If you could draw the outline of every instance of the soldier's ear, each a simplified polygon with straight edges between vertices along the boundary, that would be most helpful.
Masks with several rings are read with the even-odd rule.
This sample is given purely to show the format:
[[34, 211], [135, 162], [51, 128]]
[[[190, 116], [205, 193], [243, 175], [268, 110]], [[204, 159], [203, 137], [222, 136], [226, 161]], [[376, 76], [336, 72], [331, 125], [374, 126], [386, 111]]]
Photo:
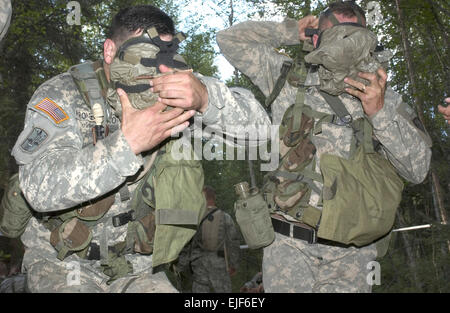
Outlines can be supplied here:
[[319, 36], [316, 34], [314, 34], [312, 38], [313, 44], [315, 49], [316, 47], [317, 49], [317, 43]]
[[117, 48], [116, 49], [116, 45], [113, 40], [109, 39], [105, 39], [107, 40], [104, 43], [104, 47], [103, 54], [104, 60], [107, 64], [111, 64], [113, 62]]

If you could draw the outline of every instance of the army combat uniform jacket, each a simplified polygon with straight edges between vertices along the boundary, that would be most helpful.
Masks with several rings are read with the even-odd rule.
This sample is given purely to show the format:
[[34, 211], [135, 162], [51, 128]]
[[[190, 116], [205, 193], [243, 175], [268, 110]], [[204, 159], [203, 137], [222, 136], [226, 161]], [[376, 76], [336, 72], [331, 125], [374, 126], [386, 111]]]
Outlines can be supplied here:
[[[125, 239], [128, 225], [113, 227], [112, 217], [128, 211], [129, 198], [125, 197], [119, 192], [126, 184], [131, 195], [137, 184], [130, 183], [141, 171], [145, 161], [143, 157], [132, 152], [120, 128], [120, 122], [114, 112], [107, 121], [110, 135], [93, 145], [92, 129], [94, 120], [91, 110], [81, 96], [70, 74], [64, 73], [47, 81], [37, 89], [27, 107], [24, 130], [19, 137], [13, 151], [14, 156], [19, 165], [20, 185], [26, 198], [35, 210], [43, 216], [64, 211], [108, 193], [115, 194], [115, 200], [113, 205], [91, 230], [93, 234], [92, 242], [98, 244], [102, 241], [110, 246]], [[112, 292], [119, 291], [129, 277], [122, 278], [107, 287], [104, 283], [106, 277], [99, 269], [99, 261], [82, 260], [75, 255], [68, 256], [63, 262], [56, 258], [57, 252], [49, 243], [50, 233], [36, 218], [32, 218], [22, 238], [26, 249], [23, 265], [29, 276], [28, 283], [31, 291], [85, 291], [90, 292], [107, 291]], [[267, 115], [259, 104], [247, 91], [241, 89], [231, 90], [216, 79], [198, 76], [208, 89], [209, 99], [208, 110], [199, 116], [204, 124], [219, 125], [234, 124], [236, 119], [242, 124], [268, 124]], [[154, 281], [148, 283], [137, 280], [133, 285], [137, 289], [129, 288], [133, 292], [148, 291], [170, 292], [174, 290], [163, 273], [156, 275], [146, 275]], [[152, 268], [151, 256], [126, 255], [133, 266], [133, 274], [145, 272]], [[75, 269], [79, 283], [71, 285], [68, 277]]]
[[[359, 281], [355, 276], [376, 256], [374, 245], [360, 249], [335, 247], [318, 244], [308, 245], [288, 237], [281, 238], [277, 233], [277, 240], [264, 251], [264, 286], [266, 291], [294, 292], [313, 291], [357, 291], [368, 290], [364, 275], [360, 275]], [[282, 22], [258, 22], [250, 21], [238, 24], [217, 34], [217, 41], [221, 51], [230, 63], [250, 78], [260, 88], [266, 97], [271, 93], [279, 76], [284, 61], [291, 60], [288, 56], [278, 53], [275, 49], [283, 45], [299, 45], [298, 21], [287, 19]], [[401, 96], [387, 86], [384, 107], [370, 119], [375, 137], [382, 145], [381, 154], [391, 162], [402, 177], [413, 183], [421, 183], [428, 173], [431, 155], [429, 137], [416, 124], [414, 111], [402, 101]], [[331, 123], [322, 123], [322, 132], [312, 137], [312, 141], [317, 151], [314, 157], [315, 165], [314, 171], [320, 174], [320, 157], [324, 154], [335, 155], [345, 159], [350, 157], [351, 143], [353, 132], [348, 126]], [[318, 86], [320, 85], [318, 74], [310, 71], [306, 80], [305, 104], [317, 111], [329, 114], [334, 113], [319, 92]], [[280, 125], [285, 110], [296, 101], [297, 88], [286, 83], [272, 106], [273, 124]], [[354, 120], [364, 116], [360, 100], [344, 92], [339, 97]], [[313, 191], [309, 204], [316, 207], [319, 202], [319, 194]], [[315, 182], [319, 190], [323, 187], [320, 183]], [[278, 271], [283, 266], [287, 271]], [[340, 276], [335, 274], [342, 268]], [[358, 256], [366, 256], [358, 261]], [[343, 256], [349, 256], [347, 261]]]

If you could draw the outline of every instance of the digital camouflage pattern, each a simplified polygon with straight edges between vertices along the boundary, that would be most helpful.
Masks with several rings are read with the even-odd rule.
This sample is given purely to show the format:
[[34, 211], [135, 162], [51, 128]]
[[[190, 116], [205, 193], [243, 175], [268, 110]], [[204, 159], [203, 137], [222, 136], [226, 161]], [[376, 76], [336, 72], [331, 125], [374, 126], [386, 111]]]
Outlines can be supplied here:
[[[223, 293], [228, 293], [232, 292], [230, 275], [227, 269], [227, 264], [228, 261], [228, 268], [232, 268], [237, 269], [239, 264], [240, 252], [240, 237], [234, 221], [229, 214], [224, 213], [224, 219], [222, 224], [219, 228], [218, 237], [218, 242], [221, 242], [216, 252], [203, 250], [201, 246], [202, 236], [201, 230], [197, 232], [189, 246], [186, 246], [180, 255], [179, 264], [185, 268], [190, 264], [193, 274], [192, 292], [197, 293], [206, 293], [210, 292]], [[225, 261], [224, 246], [224, 242], [227, 248], [227, 261]]]
[[[355, 286], [359, 286], [362, 292], [366, 289], [353, 283], [351, 279], [344, 279], [348, 274], [348, 260], [339, 256], [344, 256], [351, 252], [354, 256], [350, 258], [353, 268], [360, 269], [351, 271], [354, 280], [362, 281], [366, 274], [367, 260], [372, 260], [376, 257], [375, 244], [362, 249], [335, 247], [320, 244], [304, 245], [298, 240], [289, 239], [285, 241], [278, 233], [275, 243], [264, 250], [264, 287], [268, 292], [301, 291], [322, 291], [314, 286], [320, 277], [326, 277], [327, 284], [336, 288], [328, 288], [327, 291], [355, 290]], [[291, 59], [277, 52], [275, 48], [284, 45], [300, 45], [297, 20], [287, 19], [281, 23], [250, 21], [238, 24], [217, 34], [217, 41], [221, 51], [229, 62], [252, 80], [266, 96], [270, 94], [280, 73], [283, 62]], [[376, 139], [382, 143], [381, 154], [391, 162], [403, 178], [413, 183], [422, 183], [428, 172], [431, 154], [429, 137], [412, 122], [416, 117], [413, 110], [402, 102], [401, 96], [387, 86], [384, 107], [371, 119]], [[316, 148], [314, 172], [320, 173], [320, 157], [325, 153], [349, 159], [352, 136], [352, 130], [346, 126], [329, 123], [322, 123], [322, 132], [311, 138]], [[305, 104], [310, 106], [313, 110], [330, 114], [333, 113], [327, 103], [319, 93], [320, 80], [317, 72], [309, 72], [305, 84], [307, 88], [305, 96]], [[321, 271], [326, 269], [321, 262], [303, 263], [303, 266], [313, 266], [309, 281], [293, 274], [307, 270], [300, 268], [297, 260], [305, 255], [314, 255], [318, 249], [335, 256], [332, 270], [334, 274], [327, 275]], [[287, 108], [295, 102], [298, 89], [286, 84], [272, 105], [272, 124], [279, 125]], [[345, 93], [339, 96], [354, 120], [365, 116], [359, 99]], [[317, 207], [320, 195], [313, 191], [310, 200], [310, 205]], [[298, 248], [296, 253], [291, 252], [290, 243], [294, 243]], [[283, 279], [278, 279], [280, 269], [291, 274], [283, 275]], [[321, 189], [322, 185], [315, 181], [316, 186]], [[372, 258], [364, 257], [368, 253]], [[278, 255], [271, 259], [270, 255]], [[339, 281], [343, 282], [339, 285], [335, 285]], [[286, 215], [287, 220], [292, 218]]]
[[9, 27], [12, 13], [11, 1], [9, 0], [0, 0], [0, 41], [3, 39], [6, 34]]
[[[111, 246], [124, 240], [127, 232], [127, 224], [116, 228], [112, 224], [112, 217], [128, 211], [128, 200], [121, 201], [119, 190], [126, 184], [131, 195], [138, 184], [132, 181], [141, 171], [146, 159], [139, 155], [134, 155], [120, 129], [120, 122], [115, 114], [104, 114], [111, 117], [107, 122], [110, 130], [109, 136], [93, 145], [92, 129], [94, 120], [91, 110], [83, 100], [69, 73], [63, 73], [46, 82], [37, 89], [27, 107], [24, 129], [17, 141], [12, 153], [19, 165], [20, 182], [26, 198], [36, 211], [44, 215], [70, 208], [108, 193], [115, 194], [115, 202], [111, 208], [92, 229], [94, 243], [100, 244], [101, 240]], [[56, 258], [57, 252], [49, 243], [50, 232], [37, 219], [32, 217], [22, 237], [26, 250], [22, 266], [28, 273], [29, 290], [33, 292], [80, 291], [120, 291], [120, 286], [127, 285], [129, 291], [140, 292], [150, 291], [165, 292], [174, 291], [164, 274], [149, 275], [152, 267], [151, 256], [135, 255], [127, 255], [127, 259], [133, 264], [134, 273], [116, 281], [110, 286], [105, 285], [108, 278], [99, 267], [99, 261], [84, 261], [73, 255], [62, 262]], [[209, 107], [202, 117], [205, 124], [218, 124], [235, 123], [235, 118], [244, 124], [267, 123], [267, 117], [259, 104], [237, 94], [216, 79], [199, 76], [207, 87], [209, 92]], [[80, 265], [81, 285], [67, 285], [67, 277], [74, 269], [67, 267], [71, 260]], [[37, 109], [45, 98], [52, 101], [42, 109]], [[260, 112], [253, 115], [247, 113]], [[48, 105], [52, 102], [57, 105]]]
[[350, 25], [338, 25], [323, 31], [319, 47], [305, 56], [305, 61], [312, 64], [319, 64], [320, 89], [332, 95], [338, 95], [343, 93], [345, 87], [352, 87], [344, 82], [344, 78], [348, 77], [366, 84], [368, 83], [358, 76], [358, 72], [375, 72], [381, 65], [372, 55], [377, 45], [377, 36], [366, 28]]
[[371, 292], [371, 286], [366, 282], [372, 268], [367, 269], [367, 265], [376, 258], [376, 250], [373, 244], [359, 249], [354, 247], [347, 248], [318, 244], [310, 245], [304, 241], [295, 239], [276, 233], [276, 238], [273, 244], [264, 249], [263, 268], [263, 285], [266, 293], [306, 293], [310, 292], [339, 293], [347, 292], [356, 293]]

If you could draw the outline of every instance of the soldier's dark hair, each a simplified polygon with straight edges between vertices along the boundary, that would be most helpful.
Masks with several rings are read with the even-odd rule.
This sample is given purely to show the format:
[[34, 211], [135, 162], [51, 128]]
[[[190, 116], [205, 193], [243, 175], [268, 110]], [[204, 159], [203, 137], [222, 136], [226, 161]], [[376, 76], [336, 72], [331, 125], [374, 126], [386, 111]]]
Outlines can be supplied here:
[[360, 6], [356, 4], [354, 0], [349, 1], [340, 1], [334, 2], [329, 5], [327, 10], [326, 10], [320, 15], [319, 22], [319, 29], [323, 29], [324, 25], [332, 13], [342, 15], [349, 18], [357, 16], [356, 13], [357, 11], [363, 18], [365, 22], [366, 19], [364, 10]]
[[119, 11], [114, 17], [111, 24], [108, 34], [108, 38], [112, 39], [116, 44], [120, 44], [127, 40], [135, 31], [140, 29], [144, 30], [153, 27], [155, 27], [159, 34], [163, 35], [167, 34], [174, 35], [175, 33], [174, 22], [169, 16], [158, 8], [151, 5], [136, 5], [138, 6], [128, 7]]
[[203, 189], [204, 194], [205, 192], [205, 197], [207, 201], [214, 201], [215, 203], [216, 198], [216, 194], [214, 189], [211, 186], [205, 185]]

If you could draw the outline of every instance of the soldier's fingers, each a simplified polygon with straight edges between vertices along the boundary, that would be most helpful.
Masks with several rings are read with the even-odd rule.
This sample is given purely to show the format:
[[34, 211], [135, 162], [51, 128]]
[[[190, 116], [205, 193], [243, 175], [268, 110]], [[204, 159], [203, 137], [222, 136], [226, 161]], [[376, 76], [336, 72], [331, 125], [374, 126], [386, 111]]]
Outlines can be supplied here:
[[358, 90], [357, 90], [350, 88], [346, 88], [345, 91], [350, 94], [360, 99], [364, 96], [364, 93]]
[[313, 16], [312, 17], [311, 22], [310, 26], [311, 24], [311, 28], [318, 28], [319, 24], [319, 19], [317, 17]]
[[170, 129], [165, 132], [165, 136], [169, 137], [170, 136], [174, 136], [181, 132], [188, 127], [189, 127], [190, 123], [187, 121]]
[[360, 90], [365, 90], [366, 87], [365, 84], [364, 84], [353, 79], [348, 77], [343, 81], [350, 85]]
[[131, 112], [137, 110], [132, 107], [128, 97], [125, 91], [119, 88], [116, 90], [120, 100], [122, 108], [122, 116], [126, 115], [127, 114], [131, 111]]
[[152, 92], [157, 92], [163, 90], [163, 88], [172, 88], [172, 87], [168, 85], [172, 84], [176, 84], [183, 83], [186, 79], [183, 73], [175, 73], [158, 77], [154, 78], [150, 80], [150, 84], [152, 87]]
[[160, 116], [162, 122], [166, 122], [174, 119], [178, 117], [184, 113], [185, 111], [185, 110], [178, 108], [174, 108], [170, 110], [168, 110], [166, 111], [161, 114], [161, 118]]
[[163, 64], [162, 63], [159, 67], [159, 69], [161, 73], [172, 72], [175, 70]]
[[446, 103], [450, 104], [450, 97], [447, 97], [445, 100]]
[[367, 80], [372, 84], [377, 82], [377, 78], [376, 74], [373, 73], [361, 72], [357, 74], [359, 75], [358, 76]]
[[187, 93], [180, 90], [175, 90], [171, 89], [173, 90], [164, 90], [159, 92], [159, 96], [160, 98], [171, 99], [184, 99]]
[[186, 100], [184, 99], [173, 99], [163, 98], [159, 98], [158, 101], [168, 106], [180, 108], [184, 108], [187, 107], [186, 104]]
[[164, 130], [169, 130], [173, 128], [183, 124], [186, 122], [189, 124], [188, 120], [195, 114], [195, 111], [191, 110], [192, 111], [187, 111], [175, 118], [168, 120], [164, 125]]
[[160, 102], [156, 102], [153, 106], [149, 107], [148, 109], [154, 112], [161, 112], [168, 106]]

